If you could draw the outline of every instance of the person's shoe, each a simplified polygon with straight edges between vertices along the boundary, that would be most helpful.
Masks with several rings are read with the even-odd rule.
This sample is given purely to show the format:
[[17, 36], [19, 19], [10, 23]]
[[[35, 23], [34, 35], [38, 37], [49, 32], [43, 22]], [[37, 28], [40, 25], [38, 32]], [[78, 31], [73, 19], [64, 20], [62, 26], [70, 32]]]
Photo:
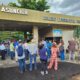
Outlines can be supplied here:
[[46, 70], [45, 74], [48, 74], [48, 71]]
[[37, 70], [37, 67], [33, 68], [36, 70]]
[[27, 69], [24, 70], [27, 71]]
[[51, 69], [48, 65], [47, 69]]
[[31, 71], [32, 71], [32, 69], [28, 69]]
[[20, 71], [20, 74], [23, 74], [23, 71]]
[[44, 71], [41, 71], [41, 75], [44, 76]]

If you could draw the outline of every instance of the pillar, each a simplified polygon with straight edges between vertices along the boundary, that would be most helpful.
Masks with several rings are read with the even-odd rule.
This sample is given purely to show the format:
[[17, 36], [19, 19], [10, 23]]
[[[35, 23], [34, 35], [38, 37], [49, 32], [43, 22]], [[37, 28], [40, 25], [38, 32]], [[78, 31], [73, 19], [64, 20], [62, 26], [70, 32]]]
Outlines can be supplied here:
[[38, 26], [33, 26], [33, 40], [34, 38], [37, 44], [38, 42], [38, 35], [39, 37], [38, 32]]

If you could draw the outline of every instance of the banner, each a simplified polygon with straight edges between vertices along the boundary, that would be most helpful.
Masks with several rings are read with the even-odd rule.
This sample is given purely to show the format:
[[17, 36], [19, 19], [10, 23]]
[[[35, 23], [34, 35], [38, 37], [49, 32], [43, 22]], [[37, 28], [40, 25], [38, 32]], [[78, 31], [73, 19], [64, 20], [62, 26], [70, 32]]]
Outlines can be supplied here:
[[52, 31], [53, 33], [53, 37], [62, 37], [62, 30], [58, 29], [56, 29]]

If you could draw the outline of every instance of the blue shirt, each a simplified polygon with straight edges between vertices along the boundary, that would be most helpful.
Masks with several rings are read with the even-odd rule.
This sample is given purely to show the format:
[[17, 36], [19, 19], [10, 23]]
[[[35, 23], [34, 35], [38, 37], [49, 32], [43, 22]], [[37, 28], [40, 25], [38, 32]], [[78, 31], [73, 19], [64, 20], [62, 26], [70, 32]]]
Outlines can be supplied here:
[[19, 43], [17, 41], [15, 42], [14, 42], [13, 46], [14, 44], [14, 48], [16, 48], [16, 45], [17, 47]]

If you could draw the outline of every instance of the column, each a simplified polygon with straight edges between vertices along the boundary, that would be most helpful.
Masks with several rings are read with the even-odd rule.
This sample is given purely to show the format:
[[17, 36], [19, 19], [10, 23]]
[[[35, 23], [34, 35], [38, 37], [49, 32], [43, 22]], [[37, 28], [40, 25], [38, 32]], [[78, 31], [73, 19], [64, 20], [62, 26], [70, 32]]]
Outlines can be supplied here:
[[35, 40], [37, 44], [38, 42], [38, 26], [33, 26], [33, 37]]

